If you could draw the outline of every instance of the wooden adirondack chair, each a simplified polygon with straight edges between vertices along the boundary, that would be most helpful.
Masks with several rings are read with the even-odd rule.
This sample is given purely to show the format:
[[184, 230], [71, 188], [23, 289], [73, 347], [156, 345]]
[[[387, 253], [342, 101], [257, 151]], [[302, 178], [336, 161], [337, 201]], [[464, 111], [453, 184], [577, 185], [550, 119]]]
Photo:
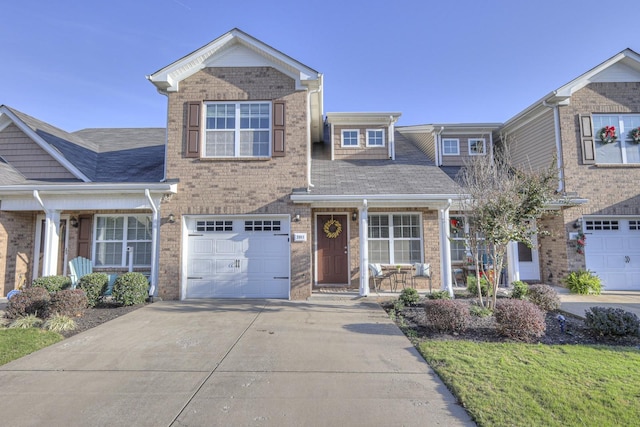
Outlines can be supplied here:
[[86, 258], [82, 257], [77, 257], [68, 262], [69, 267], [71, 282], [71, 289], [75, 289], [78, 283], [80, 278], [84, 276], [93, 272], [92, 261]]

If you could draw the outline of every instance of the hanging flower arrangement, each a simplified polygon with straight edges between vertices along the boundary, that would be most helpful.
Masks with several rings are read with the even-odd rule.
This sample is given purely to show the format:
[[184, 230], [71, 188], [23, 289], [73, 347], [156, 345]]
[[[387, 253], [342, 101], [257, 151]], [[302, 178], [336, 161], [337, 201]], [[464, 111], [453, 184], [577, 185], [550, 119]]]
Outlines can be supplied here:
[[638, 144], [640, 143], [640, 127], [639, 127], [632, 129], [629, 134], [631, 138], [633, 143]]
[[342, 231], [342, 225], [335, 219], [331, 218], [325, 222], [324, 227], [323, 225], [323, 230], [327, 238], [334, 239], [338, 237]]
[[584, 248], [586, 244], [586, 237], [582, 231], [578, 232], [578, 237], [576, 245], [576, 252], [579, 254], [584, 254]]
[[615, 126], [604, 126], [599, 132], [599, 137], [602, 143], [603, 144], [607, 144], [615, 142], [617, 138]]

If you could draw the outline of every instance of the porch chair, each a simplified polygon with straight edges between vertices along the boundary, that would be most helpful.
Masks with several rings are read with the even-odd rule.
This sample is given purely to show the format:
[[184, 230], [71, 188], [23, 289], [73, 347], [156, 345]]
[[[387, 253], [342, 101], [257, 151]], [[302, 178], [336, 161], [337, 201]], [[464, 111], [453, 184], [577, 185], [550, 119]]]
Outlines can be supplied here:
[[370, 278], [374, 282], [374, 291], [379, 291], [381, 286], [384, 279], [388, 277], [383, 271], [381, 264], [369, 264]]
[[80, 278], [84, 276], [93, 272], [92, 262], [88, 259], [83, 257], [77, 257], [68, 262], [69, 267], [71, 282], [71, 289], [75, 289], [78, 283]]
[[430, 263], [414, 263], [413, 267], [412, 286], [414, 289], [416, 288], [415, 283], [417, 278], [423, 277], [428, 279], [429, 283], [429, 293], [432, 294], [432, 279], [430, 269]]

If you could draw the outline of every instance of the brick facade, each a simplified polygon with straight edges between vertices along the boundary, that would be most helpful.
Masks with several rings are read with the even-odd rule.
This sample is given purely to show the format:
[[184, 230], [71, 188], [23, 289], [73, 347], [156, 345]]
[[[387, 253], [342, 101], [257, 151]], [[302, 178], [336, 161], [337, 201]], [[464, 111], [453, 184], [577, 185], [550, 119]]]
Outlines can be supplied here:
[[0, 295], [5, 295], [11, 290], [17, 288], [22, 285], [31, 282], [32, 273], [30, 269], [32, 266], [32, 256], [34, 251], [35, 219], [35, 214], [31, 212], [8, 212], [4, 211], [0, 213], [0, 245], [3, 249], [5, 262], [0, 264], [0, 278], [2, 278], [0, 284], [2, 287]]
[[[291, 223], [291, 233], [308, 231], [311, 226], [309, 208], [293, 204], [289, 197], [293, 189], [307, 187], [307, 98], [306, 91], [297, 91], [293, 79], [270, 67], [232, 67], [228, 68], [206, 68], [180, 82], [179, 92], [169, 92], [168, 117], [167, 180], [178, 180], [178, 193], [161, 205], [162, 216], [167, 217], [171, 212], [176, 218], [176, 224], [164, 223], [161, 227], [160, 267], [158, 284], [159, 296], [165, 299], [179, 299], [181, 295], [182, 231], [180, 224], [183, 215], [233, 215], [256, 214], [300, 214], [301, 221]], [[263, 101], [285, 101], [285, 140], [286, 156], [263, 160], [243, 159], [196, 159], [184, 157], [186, 109], [188, 101], [238, 101], [258, 100]], [[291, 299], [303, 299], [309, 296], [311, 291], [311, 241], [291, 243]]]

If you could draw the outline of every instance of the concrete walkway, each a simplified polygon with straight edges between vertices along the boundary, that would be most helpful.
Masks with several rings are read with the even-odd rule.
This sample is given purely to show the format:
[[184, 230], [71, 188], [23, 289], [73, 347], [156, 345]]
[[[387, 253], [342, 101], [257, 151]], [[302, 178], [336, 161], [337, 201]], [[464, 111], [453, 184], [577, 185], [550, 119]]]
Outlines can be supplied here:
[[586, 311], [595, 306], [619, 308], [634, 313], [640, 318], [640, 291], [605, 291], [600, 295], [583, 295], [571, 294], [567, 288], [558, 287], [554, 287], [558, 293], [561, 301], [561, 308], [562, 310], [580, 317], [584, 318]]
[[313, 299], [309, 302], [214, 300], [155, 303], [0, 367], [0, 424], [15, 426], [245, 426], [294, 426], [359, 425], [376, 426], [473, 425], [470, 418], [402, 333], [374, 300], [346, 297]]

